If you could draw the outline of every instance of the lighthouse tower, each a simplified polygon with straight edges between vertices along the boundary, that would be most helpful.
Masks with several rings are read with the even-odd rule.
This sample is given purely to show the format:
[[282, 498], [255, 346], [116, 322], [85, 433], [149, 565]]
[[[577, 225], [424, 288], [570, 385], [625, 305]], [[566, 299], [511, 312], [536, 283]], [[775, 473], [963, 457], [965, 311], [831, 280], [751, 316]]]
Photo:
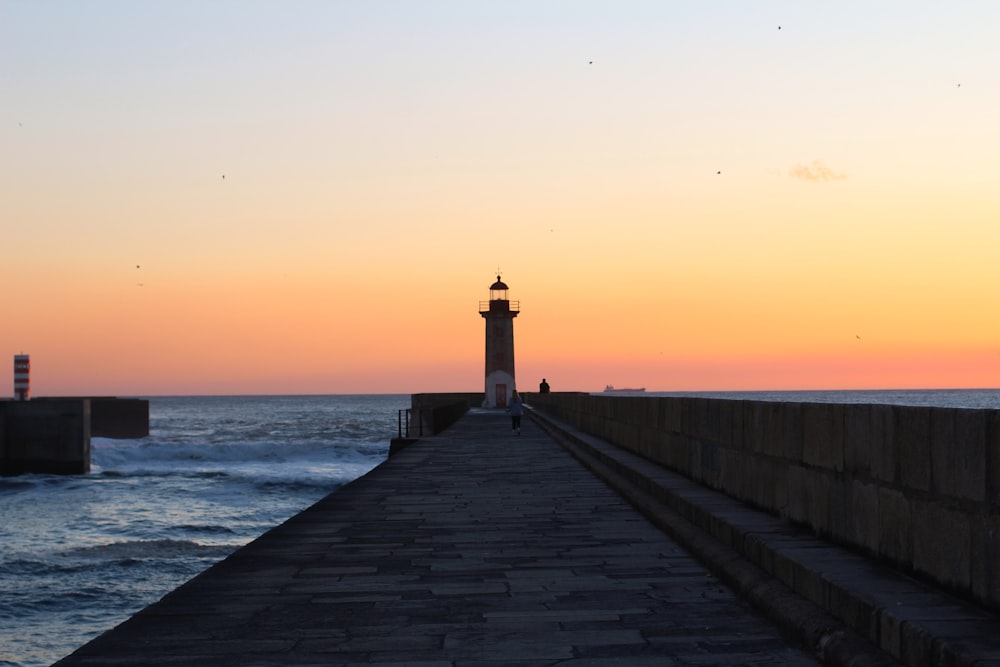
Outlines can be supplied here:
[[486, 322], [485, 363], [485, 392], [484, 407], [506, 407], [510, 393], [516, 388], [515, 381], [513, 329], [513, 319], [518, 315], [519, 305], [517, 301], [511, 302], [507, 297], [508, 287], [498, 274], [497, 280], [490, 288], [490, 298], [488, 302], [480, 302], [480, 313]]
[[30, 356], [25, 354], [14, 355], [14, 399], [23, 401], [28, 400], [30, 396]]

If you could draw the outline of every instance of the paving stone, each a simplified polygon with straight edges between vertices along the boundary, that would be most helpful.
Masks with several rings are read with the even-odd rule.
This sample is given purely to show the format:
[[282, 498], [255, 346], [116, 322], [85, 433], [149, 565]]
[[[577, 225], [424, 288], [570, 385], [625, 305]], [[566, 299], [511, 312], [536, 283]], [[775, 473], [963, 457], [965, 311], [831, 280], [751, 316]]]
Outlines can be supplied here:
[[82, 665], [371, 665], [424, 667], [593, 665], [776, 664], [813, 665], [817, 661], [722, 584], [686, 552], [595, 477], [531, 421], [525, 420], [520, 437], [510, 435], [504, 412], [476, 410], [465, 416], [445, 433], [415, 442], [386, 462], [250, 544], [158, 602], [58, 663], [62, 667]]

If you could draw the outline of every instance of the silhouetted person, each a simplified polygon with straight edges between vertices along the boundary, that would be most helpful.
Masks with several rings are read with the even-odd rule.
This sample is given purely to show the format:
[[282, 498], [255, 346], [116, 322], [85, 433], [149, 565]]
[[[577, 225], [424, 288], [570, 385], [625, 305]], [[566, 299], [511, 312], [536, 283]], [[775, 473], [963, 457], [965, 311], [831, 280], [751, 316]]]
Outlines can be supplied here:
[[519, 436], [520, 432], [521, 417], [523, 413], [523, 400], [515, 388], [512, 393], [509, 405], [506, 411], [510, 412], [512, 421], [512, 432], [516, 432]]
[[546, 394], [550, 392], [550, 387], [545, 378], [543, 378], [539, 386], [539, 393]]

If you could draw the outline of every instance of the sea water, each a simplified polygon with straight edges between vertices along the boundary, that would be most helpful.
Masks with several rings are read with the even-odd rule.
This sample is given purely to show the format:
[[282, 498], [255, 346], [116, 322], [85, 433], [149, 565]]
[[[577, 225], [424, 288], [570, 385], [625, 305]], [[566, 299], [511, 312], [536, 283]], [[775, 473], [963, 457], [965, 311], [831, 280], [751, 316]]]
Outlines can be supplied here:
[[[78, 476], [27, 475], [0, 479], [0, 665], [48, 665], [121, 622], [241, 546], [385, 460], [390, 439], [397, 434], [397, 410], [409, 407], [409, 395], [381, 396], [181, 397], [150, 399], [150, 436], [133, 440], [92, 439], [92, 473]], [[651, 392], [645, 396], [698, 396], [737, 400], [861, 403], [1000, 409], [1000, 390], [925, 390], [901, 391]]]
[[0, 665], [50, 665], [102, 632], [108, 630], [251, 540], [377, 465], [387, 457], [390, 439], [397, 434], [397, 411], [410, 405], [409, 395], [364, 396], [197, 397], [150, 398], [150, 436], [127, 440], [92, 438], [92, 472], [74, 476], [34, 475], [0, 478]]

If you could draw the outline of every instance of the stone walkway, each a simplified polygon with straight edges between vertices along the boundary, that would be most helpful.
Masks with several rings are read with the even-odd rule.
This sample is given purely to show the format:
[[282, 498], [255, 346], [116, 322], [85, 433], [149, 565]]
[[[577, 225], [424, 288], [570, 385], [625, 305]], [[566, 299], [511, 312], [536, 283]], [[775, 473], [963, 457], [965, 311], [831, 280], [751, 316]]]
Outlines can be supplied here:
[[473, 410], [444, 433], [414, 443], [364, 477], [345, 486], [63, 660], [57, 665], [381, 665], [442, 666], [655, 665], [815, 665], [817, 661], [730, 591], [693, 558], [589, 472], [527, 417], [520, 436], [512, 434], [504, 412]]

